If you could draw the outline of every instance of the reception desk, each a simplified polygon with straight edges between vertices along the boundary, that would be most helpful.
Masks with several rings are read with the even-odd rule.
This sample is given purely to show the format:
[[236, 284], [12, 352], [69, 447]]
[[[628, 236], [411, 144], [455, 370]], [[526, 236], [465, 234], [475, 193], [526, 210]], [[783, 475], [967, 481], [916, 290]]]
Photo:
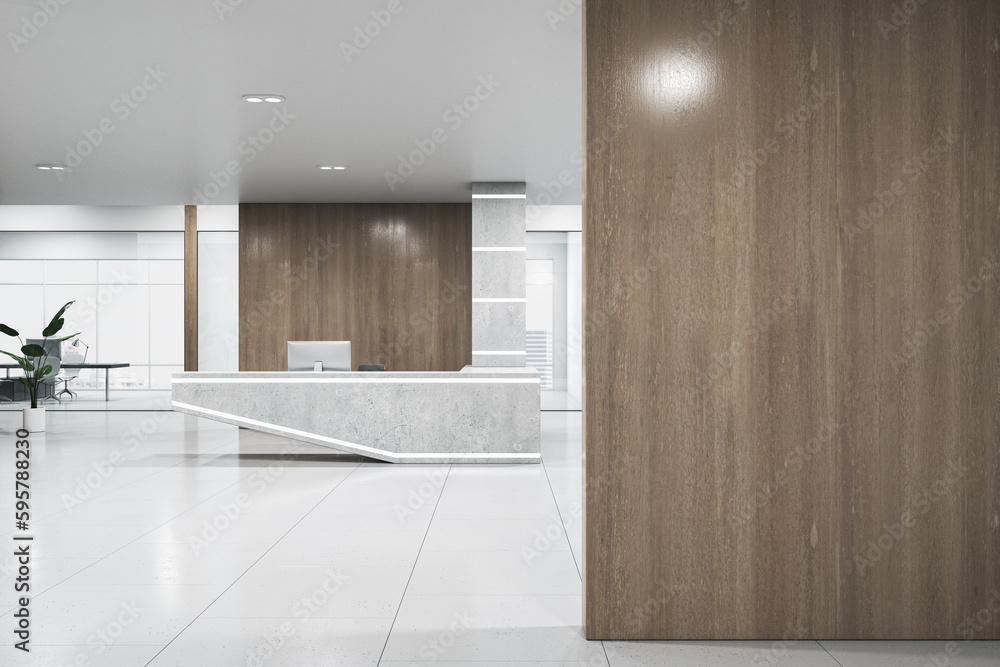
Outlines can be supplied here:
[[468, 366], [457, 372], [296, 372], [182, 373], [173, 375], [173, 410], [390, 462], [409, 463], [536, 463], [540, 461], [540, 375], [532, 368], [496, 368]]

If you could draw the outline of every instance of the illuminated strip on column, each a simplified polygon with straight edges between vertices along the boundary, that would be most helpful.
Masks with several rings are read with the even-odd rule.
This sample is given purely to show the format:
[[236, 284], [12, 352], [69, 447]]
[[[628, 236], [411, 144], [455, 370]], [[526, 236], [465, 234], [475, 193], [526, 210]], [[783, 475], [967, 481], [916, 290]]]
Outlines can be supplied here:
[[508, 355], [512, 356], [519, 355], [526, 355], [526, 351], [473, 351], [472, 354], [475, 355]]
[[472, 303], [526, 303], [526, 298], [489, 298], [483, 297], [481, 298], [473, 298]]

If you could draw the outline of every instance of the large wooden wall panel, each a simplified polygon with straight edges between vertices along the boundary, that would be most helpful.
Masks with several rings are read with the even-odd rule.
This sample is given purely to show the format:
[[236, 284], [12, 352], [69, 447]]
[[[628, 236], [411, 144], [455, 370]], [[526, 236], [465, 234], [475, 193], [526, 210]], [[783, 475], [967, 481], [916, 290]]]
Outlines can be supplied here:
[[[983, 0], [913, 3], [914, 13], [892, 25], [895, 2], [851, 0], [836, 3], [649, 0], [589, 0], [586, 5], [585, 368], [586, 527], [585, 538], [585, 622], [591, 638], [929, 638], [964, 637], [962, 621], [983, 608], [1000, 585], [1000, 317], [996, 268], [977, 292], [955, 296], [987, 259], [1000, 252], [1000, 208], [996, 175], [1000, 166], [1000, 10]], [[975, 637], [1000, 638], [1000, 616]], [[970, 468], [957, 478], [949, 470], [959, 463]], [[895, 529], [908, 511], [912, 524]], [[928, 326], [940, 311], [948, 321]]]
[[382, 363], [394, 371], [455, 371], [471, 362], [471, 206], [462, 204], [240, 204], [240, 369], [244, 371], [285, 371], [287, 340], [351, 340], [353, 369], [360, 363]]

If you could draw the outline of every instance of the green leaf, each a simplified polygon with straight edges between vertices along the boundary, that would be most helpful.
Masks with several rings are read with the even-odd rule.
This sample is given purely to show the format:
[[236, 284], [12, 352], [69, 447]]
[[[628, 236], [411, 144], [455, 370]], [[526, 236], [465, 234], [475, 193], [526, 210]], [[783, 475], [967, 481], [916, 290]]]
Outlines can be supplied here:
[[21, 352], [27, 357], [42, 357], [47, 355], [46, 351], [42, 346], [35, 344], [28, 344], [21, 347]]
[[68, 302], [57, 312], [43, 332], [43, 336], [47, 337], [53, 335], [61, 329], [63, 325], [62, 315], [75, 301]]
[[53, 336], [61, 330], [65, 322], [63, 318], [58, 319], [53, 321], [43, 330], [42, 335], [46, 338]]
[[65, 336], [51, 342], [63, 342], [70, 339], [77, 337], [82, 332], [78, 332], [67, 336]]
[[21, 383], [30, 388], [34, 388], [34, 384], [27, 379], [22, 377], [18, 378], [18, 379]]
[[28, 360], [22, 357], [17, 356], [11, 353], [4, 351], [0, 351], [0, 353], [4, 354], [14, 359], [22, 368], [26, 370], [30, 370], [27, 366]]
[[0, 323], [0, 332], [12, 337], [18, 337], [19, 333], [15, 330], [8, 326]]
[[40, 371], [39, 375], [39, 379], [43, 379], [51, 375], [53, 370], [52, 365], [45, 365]]

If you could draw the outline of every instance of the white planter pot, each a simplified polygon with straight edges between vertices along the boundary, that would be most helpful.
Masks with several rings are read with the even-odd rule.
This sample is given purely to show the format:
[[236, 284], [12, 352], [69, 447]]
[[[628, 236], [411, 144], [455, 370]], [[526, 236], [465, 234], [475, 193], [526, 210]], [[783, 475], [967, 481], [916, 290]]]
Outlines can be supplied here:
[[23, 428], [32, 433], [45, 431], [45, 407], [37, 408], [23, 408]]

